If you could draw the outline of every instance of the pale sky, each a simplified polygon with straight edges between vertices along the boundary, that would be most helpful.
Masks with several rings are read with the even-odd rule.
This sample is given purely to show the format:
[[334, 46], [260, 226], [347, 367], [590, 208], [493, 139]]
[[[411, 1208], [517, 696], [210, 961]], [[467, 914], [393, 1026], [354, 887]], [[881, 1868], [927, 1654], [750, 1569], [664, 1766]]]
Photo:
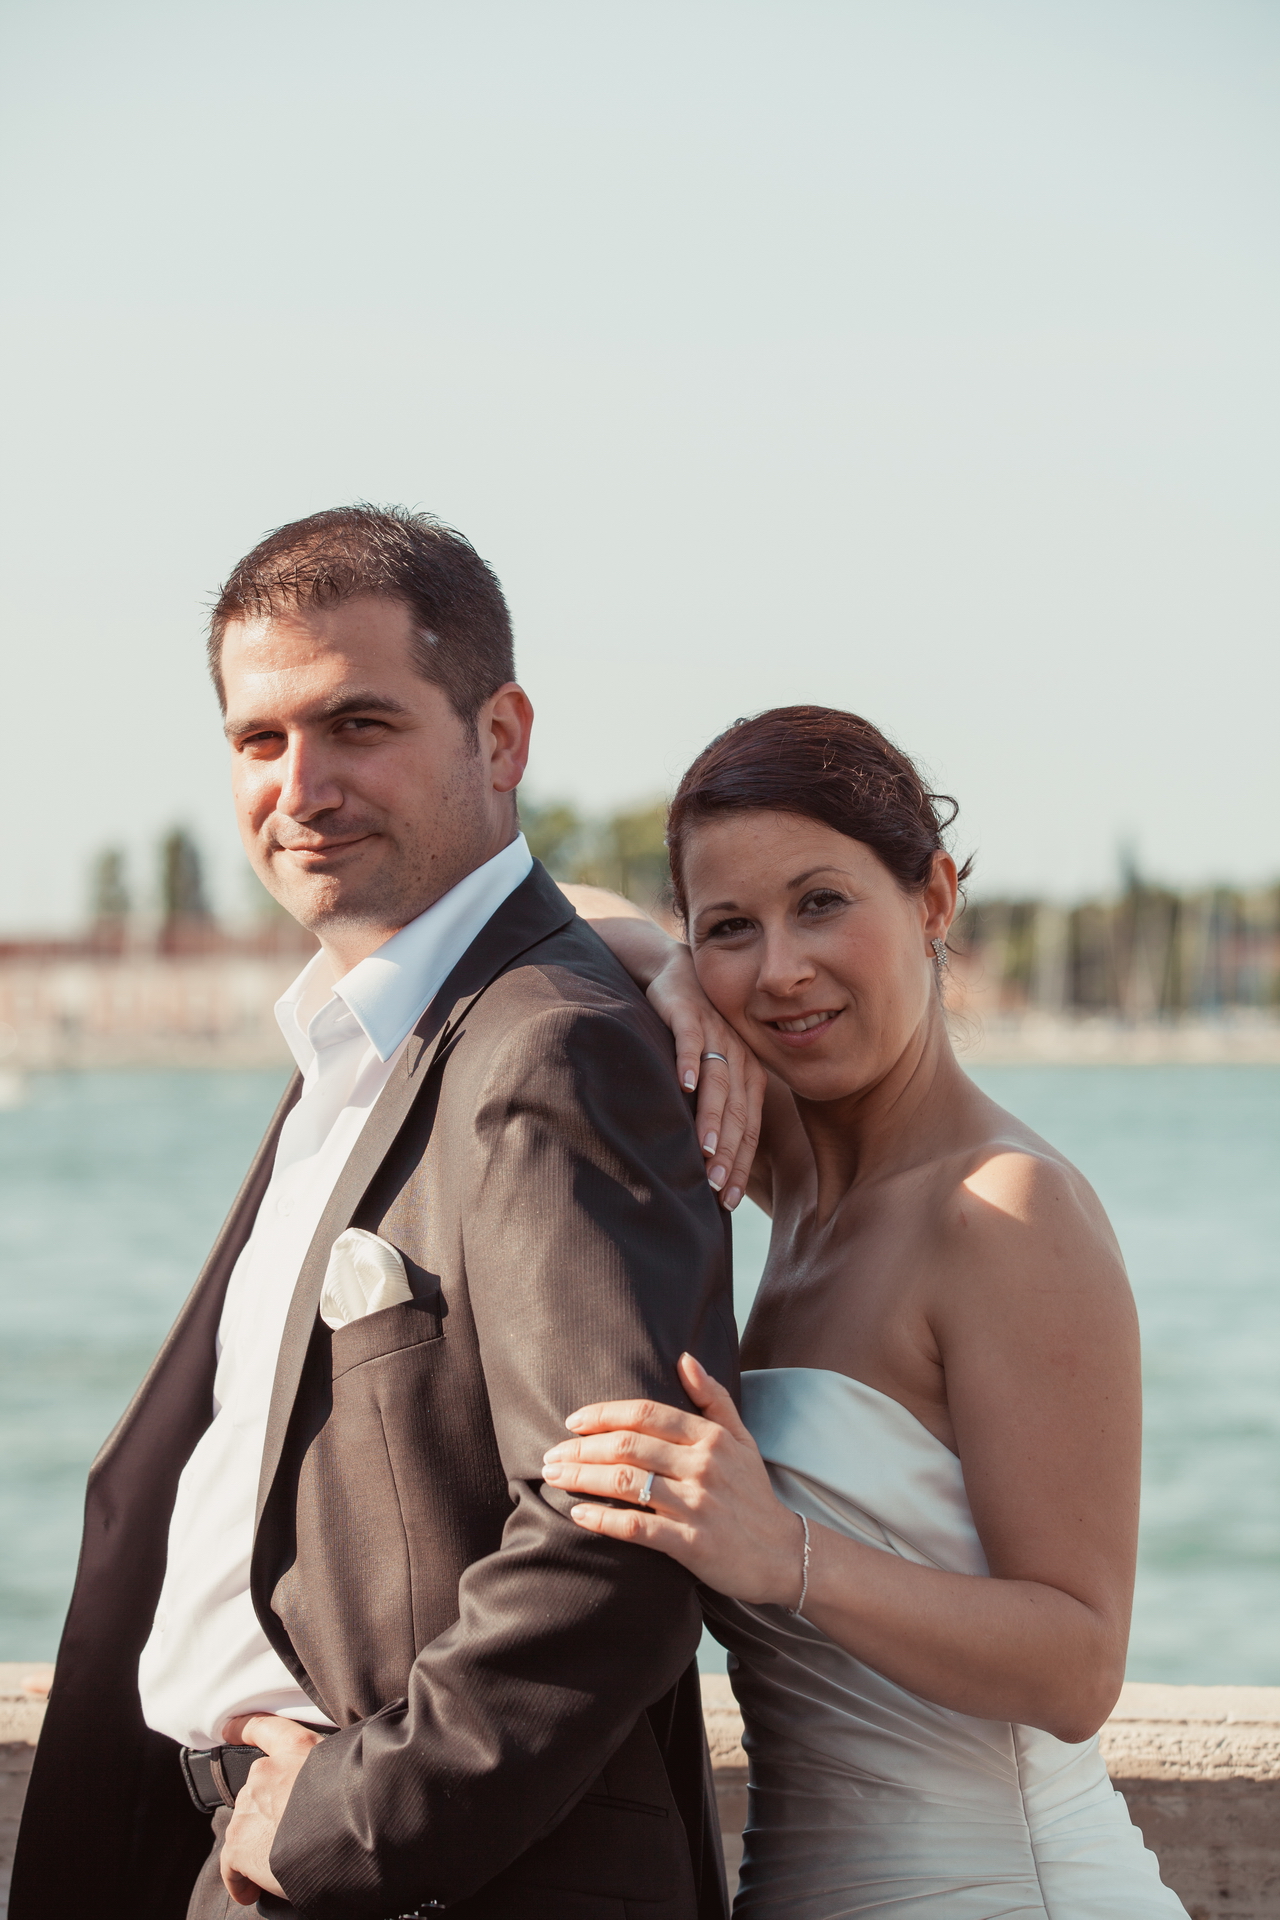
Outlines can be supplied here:
[[0, 49], [4, 430], [0, 613], [7, 706], [0, 926], [49, 928], [77, 918], [93, 849], [120, 841], [147, 883], [158, 833], [185, 821], [210, 850], [223, 904], [244, 898], [216, 710], [202, 673], [202, 620], [218, 581], [269, 527], [356, 497], [428, 507], [464, 530], [502, 577], [515, 615], [520, 671], [539, 712], [531, 791], [600, 808], [669, 790], [692, 753], [736, 715], [802, 699], [853, 707], [893, 733], [962, 802], [958, 846], [978, 852], [977, 888], [1072, 894], [1110, 884], [1122, 839], [1163, 879], [1276, 877], [1280, 448], [1280, 10], [1273, 0], [368, 0], [7, 1]]

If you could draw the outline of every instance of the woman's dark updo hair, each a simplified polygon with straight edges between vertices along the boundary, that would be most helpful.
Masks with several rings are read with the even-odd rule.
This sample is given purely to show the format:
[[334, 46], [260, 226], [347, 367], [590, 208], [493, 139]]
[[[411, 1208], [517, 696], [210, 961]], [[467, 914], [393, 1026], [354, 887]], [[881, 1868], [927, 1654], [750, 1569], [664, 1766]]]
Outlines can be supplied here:
[[[696, 825], [737, 812], [764, 811], [808, 817], [868, 846], [907, 893], [922, 889], [930, 878], [935, 854], [944, 850], [943, 834], [959, 813], [954, 798], [929, 791], [911, 760], [865, 719], [841, 710], [797, 704], [736, 721], [701, 753], [684, 774], [668, 814], [667, 835], [675, 903], [683, 918], [687, 912], [682, 862], [688, 832]], [[964, 881], [972, 863], [967, 861], [959, 876]]]

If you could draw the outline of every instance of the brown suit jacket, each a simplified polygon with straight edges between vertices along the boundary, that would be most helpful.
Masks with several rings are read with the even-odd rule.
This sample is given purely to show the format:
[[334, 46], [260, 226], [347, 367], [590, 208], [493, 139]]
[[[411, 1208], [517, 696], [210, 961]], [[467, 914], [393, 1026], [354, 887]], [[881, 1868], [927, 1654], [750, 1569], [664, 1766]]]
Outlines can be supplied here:
[[[582, 1532], [566, 1517], [569, 1498], [541, 1483], [541, 1458], [572, 1407], [602, 1396], [679, 1397], [673, 1364], [684, 1348], [737, 1384], [726, 1225], [709, 1189], [665, 1028], [538, 866], [486, 925], [420, 1023], [341, 1175], [297, 1282], [276, 1372], [260, 1485], [252, 1580], [258, 1619], [300, 1684], [341, 1729], [309, 1754], [276, 1839], [272, 1869], [307, 1920], [372, 1920], [440, 1907], [474, 1920], [723, 1920], [724, 1890], [693, 1662], [701, 1620], [692, 1578], [665, 1556]], [[163, 1578], [168, 1522], [180, 1470], [210, 1418], [215, 1334], [229, 1273], [252, 1225], [297, 1081], [288, 1090], [207, 1265], [148, 1376], [91, 1470], [82, 1556], [22, 1828], [11, 1920], [59, 1920], [73, 1912], [179, 1920], [210, 1836], [184, 1796], [172, 1743], [142, 1724], [136, 1674]], [[331, 1242], [351, 1223], [379, 1232], [402, 1252], [416, 1297], [331, 1333], [316, 1311]]]

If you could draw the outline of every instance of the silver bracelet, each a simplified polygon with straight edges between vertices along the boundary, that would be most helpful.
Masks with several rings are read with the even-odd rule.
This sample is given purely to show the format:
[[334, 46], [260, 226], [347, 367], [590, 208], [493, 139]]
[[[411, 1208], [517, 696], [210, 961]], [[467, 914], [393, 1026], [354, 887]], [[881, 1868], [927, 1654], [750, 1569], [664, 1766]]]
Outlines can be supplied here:
[[796, 1607], [788, 1610], [793, 1617], [801, 1617], [806, 1599], [809, 1580], [811, 1550], [810, 1533], [807, 1517], [800, 1514], [804, 1535], [802, 1570], [802, 1585], [800, 1597]]

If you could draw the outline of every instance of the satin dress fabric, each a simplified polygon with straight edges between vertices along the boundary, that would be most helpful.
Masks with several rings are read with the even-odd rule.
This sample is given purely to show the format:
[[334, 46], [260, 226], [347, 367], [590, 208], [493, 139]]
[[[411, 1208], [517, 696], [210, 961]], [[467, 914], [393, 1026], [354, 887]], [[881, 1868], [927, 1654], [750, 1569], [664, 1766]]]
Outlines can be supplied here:
[[[1034, 1728], [976, 1718], [925, 1702], [853, 1658], [814, 1626], [777, 1606], [754, 1607], [708, 1595], [708, 1624], [730, 1652], [729, 1671], [744, 1717], [750, 1773], [748, 1818], [735, 1920], [836, 1920], [872, 1914], [888, 1920], [1171, 1920], [1186, 1915], [1108, 1778], [1097, 1738], [1071, 1745]], [[779, 1499], [810, 1520], [919, 1565], [985, 1578], [989, 1573], [968, 1504], [960, 1460], [898, 1402], [848, 1377], [824, 1370], [785, 1368], [743, 1374], [743, 1415], [763, 1454]]]

